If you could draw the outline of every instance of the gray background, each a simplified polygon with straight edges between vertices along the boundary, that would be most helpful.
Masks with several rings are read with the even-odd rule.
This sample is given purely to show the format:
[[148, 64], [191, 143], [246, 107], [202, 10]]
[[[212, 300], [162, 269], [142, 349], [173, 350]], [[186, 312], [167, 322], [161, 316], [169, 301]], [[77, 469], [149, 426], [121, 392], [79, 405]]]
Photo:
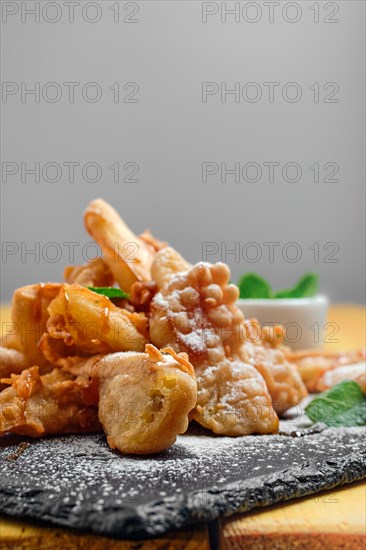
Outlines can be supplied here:
[[[320, 22], [315, 24], [309, 2], [301, 2], [302, 15], [298, 23], [287, 23], [280, 12], [270, 24], [266, 10], [258, 23], [236, 22], [230, 17], [222, 24], [219, 13], [202, 23], [202, 2], [139, 2], [138, 23], [114, 23], [109, 1], [98, 2], [104, 14], [95, 25], [84, 21], [77, 9], [74, 23], [68, 23], [66, 10], [58, 23], [21, 21], [19, 13], [2, 23], [2, 80], [28, 84], [55, 82], [98, 82], [104, 94], [98, 103], [87, 103], [77, 91], [74, 104], [67, 101], [66, 87], [58, 103], [21, 101], [19, 93], [2, 103], [2, 162], [27, 163], [97, 162], [104, 172], [99, 183], [84, 181], [79, 170], [74, 184], [68, 181], [66, 170], [59, 182], [35, 181], [30, 175], [22, 184], [19, 174], [1, 182], [1, 230], [3, 243], [13, 243], [20, 251], [6, 258], [3, 253], [1, 299], [8, 301], [14, 288], [27, 283], [61, 279], [64, 265], [70, 262], [66, 242], [77, 242], [75, 262], [82, 262], [82, 245], [91, 241], [83, 228], [82, 213], [89, 200], [100, 195], [113, 204], [136, 233], [148, 227], [159, 237], [168, 241], [194, 263], [202, 258], [202, 242], [213, 242], [230, 250], [237, 244], [245, 257], [226, 256], [234, 281], [245, 271], [255, 271], [267, 277], [275, 288], [291, 286], [306, 270], [320, 272], [322, 289], [335, 301], [363, 302], [364, 296], [365, 265], [364, 246], [365, 213], [364, 208], [364, 104], [365, 86], [364, 1], [337, 2], [339, 23], [325, 24], [324, 3], [320, 3]], [[202, 183], [202, 163], [269, 162], [297, 162], [303, 169], [302, 179], [296, 183], [285, 182], [279, 174], [271, 184], [263, 171], [261, 182], [235, 182], [232, 176], [223, 184], [217, 175]], [[256, 103], [234, 101], [232, 96], [222, 103], [218, 93], [203, 104], [201, 94], [202, 82], [228, 83], [258, 82], [264, 97]], [[114, 103], [109, 86], [117, 81], [139, 83], [138, 103]], [[338, 183], [314, 183], [309, 165], [336, 162], [339, 166]], [[138, 183], [114, 182], [109, 166], [116, 162], [139, 164]], [[301, 86], [303, 97], [295, 104], [281, 99], [282, 84], [295, 81]], [[324, 103], [322, 85], [331, 81], [339, 84], [338, 103]], [[297, 263], [284, 259], [282, 253], [288, 242], [296, 242], [303, 255]], [[268, 102], [263, 82], [281, 82], [273, 103]], [[254, 241], [263, 256], [256, 262], [247, 261], [256, 251], [245, 246]], [[40, 257], [20, 255], [22, 246], [29, 249], [40, 246]], [[320, 82], [320, 103], [315, 103], [309, 85]], [[279, 242], [273, 262], [269, 261], [267, 242]], [[50, 261], [55, 253], [47, 244], [56, 241], [62, 253], [57, 261]], [[314, 252], [308, 248], [317, 242], [320, 249], [319, 261], [314, 261]], [[219, 252], [208, 259], [216, 262], [226, 257]], [[328, 254], [338, 247], [338, 251], [329, 260]]]

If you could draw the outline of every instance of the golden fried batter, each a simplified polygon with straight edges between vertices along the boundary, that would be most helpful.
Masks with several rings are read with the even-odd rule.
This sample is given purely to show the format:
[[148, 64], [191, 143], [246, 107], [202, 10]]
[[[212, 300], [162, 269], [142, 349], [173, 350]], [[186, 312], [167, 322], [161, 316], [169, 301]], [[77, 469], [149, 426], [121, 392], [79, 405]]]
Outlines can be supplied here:
[[165, 242], [160, 240], [153, 236], [150, 230], [146, 229], [143, 233], [139, 235], [139, 239], [140, 239], [146, 243], [152, 249], [153, 253], [154, 253], [168, 246], [169, 245]]
[[49, 318], [47, 322], [47, 333], [42, 339], [41, 346], [45, 355], [49, 361], [57, 363], [57, 359], [70, 355], [91, 355], [116, 351], [141, 351], [145, 348], [147, 334], [146, 319], [143, 314], [132, 313], [124, 309], [118, 308], [107, 298], [77, 284], [68, 285], [63, 283], [57, 296], [50, 304], [48, 308]]
[[153, 298], [157, 291], [157, 284], [153, 281], [149, 281], [139, 282], [137, 281], [132, 285], [130, 293], [129, 300], [133, 307], [138, 311], [144, 311], [148, 316], [150, 309], [150, 304]]
[[128, 227], [121, 218], [114, 208], [101, 199], [96, 199], [89, 204], [84, 215], [84, 220], [85, 226], [88, 232], [101, 247], [104, 259], [118, 284], [124, 291], [129, 292], [132, 285], [135, 281], [143, 281], [151, 279], [150, 269], [154, 254], [153, 247], [149, 245], [143, 240], [137, 237]]
[[27, 360], [23, 353], [17, 350], [0, 346], [0, 378], [8, 378], [12, 373], [19, 374], [25, 369], [29, 367], [28, 361]]
[[[297, 365], [302, 378], [305, 384], [310, 392], [322, 391], [331, 385], [332, 378], [341, 382], [341, 375], [349, 377], [344, 379], [354, 379], [351, 375], [351, 369], [347, 374], [347, 370], [343, 370], [336, 375], [327, 374], [329, 371], [365, 362], [366, 355], [365, 350], [332, 352], [328, 352], [319, 350], [305, 350], [297, 352], [289, 352], [288, 359]], [[359, 374], [362, 375], [362, 371], [359, 367]], [[362, 376], [361, 375], [361, 385], [362, 388]]]
[[296, 365], [289, 363], [283, 351], [279, 349], [273, 349], [247, 342], [244, 344], [243, 357], [261, 373], [266, 382], [270, 394], [272, 398], [273, 406], [279, 415], [292, 406], [298, 405], [308, 392], [297, 369]]
[[113, 286], [114, 282], [114, 278], [109, 268], [102, 258], [98, 258], [93, 260], [82, 266], [67, 266], [64, 270], [64, 281], [70, 284], [77, 283], [84, 286], [103, 287]]
[[[0, 435], [10, 432], [37, 437], [50, 433], [75, 433], [105, 430], [109, 445], [123, 452], [141, 454], [159, 452], [174, 443], [177, 435], [186, 431], [189, 417], [218, 434], [234, 436], [256, 433], [266, 434], [278, 431], [278, 414], [301, 401], [307, 392], [303, 380], [310, 391], [321, 391], [344, 379], [354, 379], [366, 390], [365, 352], [331, 354], [309, 351], [294, 354], [283, 342], [283, 327], [262, 327], [255, 320], [245, 321], [236, 304], [238, 288], [229, 283], [230, 271], [225, 264], [199, 263], [192, 267], [174, 250], [147, 231], [137, 237], [109, 204], [98, 198], [89, 204], [84, 216], [86, 229], [101, 247], [103, 256], [82, 266], [70, 266], [65, 269], [66, 283], [29, 285], [14, 292], [12, 320], [0, 345]], [[112, 286], [115, 282], [131, 295], [116, 302], [88, 289], [87, 286]]]
[[335, 385], [345, 380], [351, 380], [356, 382], [361, 388], [364, 393], [366, 393], [366, 366], [365, 361], [361, 363], [358, 363], [335, 368], [336, 369], [327, 370], [318, 381], [316, 386], [316, 390], [321, 392], [329, 389]]
[[0, 393], [0, 435], [9, 432], [36, 437], [46, 434], [100, 431], [102, 426], [106, 434], [109, 445], [125, 453], [147, 454], [161, 451], [173, 444], [178, 434], [185, 432], [188, 426], [188, 414], [196, 404], [197, 387], [193, 368], [185, 354], [177, 354], [171, 349], [158, 350], [148, 343], [145, 353], [123, 352], [81, 360], [66, 360], [62, 368], [54, 368], [51, 373], [40, 376], [38, 366], [27, 369], [19, 375], [12, 375], [10, 380], [1, 380], [12, 385]]
[[191, 266], [184, 258], [171, 247], [164, 247], [159, 253], [158, 258], [152, 263], [151, 272], [152, 279], [157, 285], [159, 289], [162, 289], [170, 280], [172, 276], [181, 272], [188, 270]]
[[228, 284], [230, 273], [229, 268], [224, 264], [211, 265], [207, 263], [200, 263], [190, 268], [179, 254], [171, 248], [164, 248], [156, 255], [152, 268], [153, 277], [161, 290], [154, 298], [151, 305], [150, 334], [151, 340], [156, 346], [163, 347], [169, 345], [178, 351], [186, 351], [196, 371], [198, 391], [197, 405], [191, 416], [202, 425], [211, 429], [216, 433], [228, 435], [241, 435], [253, 433], [272, 433], [278, 430], [278, 419], [273, 407], [264, 379], [255, 368], [243, 360], [241, 355], [244, 342], [243, 319], [242, 314], [235, 304], [238, 294], [237, 286]]
[[98, 363], [100, 391], [99, 404], [99, 417], [110, 446], [126, 453], [146, 454], [159, 452], [174, 444], [177, 435], [185, 432], [188, 426], [188, 414], [196, 404], [197, 388], [193, 368], [185, 354], [177, 354], [171, 349], [158, 350], [148, 343], [145, 353], [118, 353], [107, 356]]
[[8, 376], [11, 372], [18, 373], [24, 368], [30, 367], [36, 365], [42, 368], [49, 363], [38, 346], [43, 333], [46, 331], [46, 326], [49, 315], [47, 309], [49, 305], [59, 292], [61, 285], [50, 283], [47, 284], [41, 283], [34, 285], [30, 285], [19, 288], [13, 293], [12, 310], [12, 323], [10, 324], [8, 334], [3, 337], [3, 345], [18, 351], [20, 354], [12, 354], [12, 357], [4, 351], [1, 355], [0, 362], [0, 377]]
[[38, 367], [35, 366], [25, 370], [19, 375], [12, 375], [9, 381], [12, 385], [0, 392], [0, 435], [10, 432], [33, 437], [39, 437], [46, 434], [92, 432], [101, 430], [98, 418], [98, 407], [86, 403], [84, 392], [75, 382], [75, 376], [62, 369], [56, 368], [48, 374], [40, 376]]
[[283, 345], [284, 331], [282, 326], [266, 326], [262, 327], [256, 319], [245, 320], [244, 327], [246, 340], [242, 350], [244, 359], [257, 368], [264, 378], [273, 402], [273, 407], [279, 415], [289, 408], [298, 404], [307, 394], [307, 390], [304, 384], [296, 366], [287, 360], [286, 355], [289, 351], [289, 348]]

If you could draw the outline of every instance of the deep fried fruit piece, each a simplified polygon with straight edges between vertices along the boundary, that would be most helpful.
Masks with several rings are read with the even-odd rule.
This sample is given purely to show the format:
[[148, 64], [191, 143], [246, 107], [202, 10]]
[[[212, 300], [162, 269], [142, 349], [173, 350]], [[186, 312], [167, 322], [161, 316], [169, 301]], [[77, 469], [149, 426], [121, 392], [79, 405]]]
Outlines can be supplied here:
[[327, 390], [345, 380], [353, 380], [359, 385], [364, 393], [366, 393], [366, 366], [365, 362], [361, 362], [332, 369], [325, 372], [318, 381], [316, 386], [316, 390], [321, 392]]
[[250, 363], [261, 373], [265, 380], [270, 394], [271, 394], [274, 409], [280, 414], [289, 408], [298, 404], [307, 394], [307, 390], [304, 384], [296, 366], [288, 361], [285, 354], [289, 352], [289, 348], [283, 345], [284, 330], [280, 325], [276, 326], [267, 326], [262, 327], [256, 319], [245, 320], [244, 326], [245, 332], [245, 343], [242, 350], [243, 354], [243, 359]]
[[157, 253], [152, 268], [153, 279], [157, 281], [160, 291], [154, 298], [151, 305], [150, 336], [153, 343], [160, 347], [169, 345], [178, 351], [186, 351], [196, 371], [198, 391], [197, 405], [191, 416], [202, 425], [220, 434], [231, 435], [243, 435], [253, 433], [272, 433], [278, 430], [278, 419], [273, 407], [264, 379], [258, 371], [241, 357], [244, 342], [243, 319], [242, 314], [235, 304], [238, 294], [237, 286], [228, 284], [230, 273], [229, 268], [224, 264], [211, 265], [207, 263], [200, 263], [190, 268], [177, 252], [172, 249], [166, 248]]
[[75, 376], [62, 369], [56, 368], [48, 374], [40, 376], [38, 367], [32, 367], [25, 370], [19, 375], [13, 375], [7, 382], [13, 384], [0, 393], [0, 435], [10, 432], [33, 437], [40, 437], [45, 434], [93, 432], [101, 430], [96, 404], [88, 404], [84, 388], [75, 383]]
[[131, 288], [129, 299], [130, 304], [138, 311], [143, 311], [148, 315], [150, 308], [150, 304], [153, 298], [157, 291], [157, 286], [154, 281], [150, 281], [140, 282], [136, 281]]
[[126, 453], [145, 454], [159, 452], [173, 444], [178, 434], [185, 432], [188, 426], [188, 415], [195, 405], [197, 396], [197, 386], [193, 368], [185, 354], [178, 354], [171, 349], [158, 350], [148, 343], [145, 353], [130, 352], [91, 357], [87, 359], [68, 358], [62, 368], [54, 368], [51, 373], [40, 376], [37, 366], [23, 371], [20, 376], [12, 375], [11, 380], [2, 380], [12, 385], [0, 393], [0, 435], [10, 432], [35, 437], [39, 437], [46, 434], [100, 431], [102, 424], [110, 446]]
[[165, 247], [160, 251], [159, 251], [157, 256], [153, 262], [151, 268], [151, 273], [152, 279], [157, 285], [160, 290], [168, 284], [173, 275], [175, 275], [185, 271], [192, 267], [177, 251], [170, 247]]
[[[13, 294], [12, 309], [12, 318], [11, 333], [3, 338], [7, 340], [11, 336], [11, 346], [22, 354], [23, 358], [23, 368], [35, 365], [42, 367], [48, 363], [39, 347], [39, 342], [42, 335], [46, 330], [46, 326], [49, 315], [47, 309], [49, 305], [59, 292], [61, 285], [50, 283], [47, 284], [41, 283], [34, 285], [28, 285], [17, 289]], [[4, 371], [0, 376], [6, 376], [11, 373], [6, 374], [4, 366]], [[15, 373], [20, 371], [20, 361], [18, 364], [19, 369], [14, 370]]]
[[19, 374], [25, 369], [29, 366], [28, 362], [26, 358], [23, 353], [17, 350], [5, 347], [0, 346], [0, 378], [8, 378], [12, 373]]
[[290, 348], [284, 344], [285, 332], [284, 326], [280, 325], [261, 326], [257, 319], [254, 318], [250, 319], [245, 319], [244, 324], [246, 341], [250, 341], [254, 344], [263, 346], [267, 348], [281, 349], [286, 353], [290, 353]]
[[273, 406], [277, 413], [281, 414], [292, 406], [298, 405], [308, 392], [295, 365], [288, 362], [285, 355], [281, 349], [272, 349], [246, 342], [243, 351], [243, 358], [253, 365], [262, 375], [266, 382], [270, 394], [272, 398]]
[[101, 360], [98, 365], [99, 387], [99, 418], [107, 437], [109, 445], [125, 453], [146, 454], [159, 452], [174, 444], [177, 435], [185, 432], [188, 426], [188, 415], [195, 405], [197, 396], [197, 386], [192, 365], [188, 361], [186, 354], [178, 354], [168, 348], [160, 351], [148, 343], [145, 353], [119, 353], [110, 355]]
[[[57, 349], [55, 349], [55, 342], [60, 341], [78, 355], [92, 355], [100, 353], [109, 353], [113, 351], [141, 351], [145, 348], [147, 334], [146, 319], [142, 314], [133, 313], [117, 307], [106, 297], [77, 284], [68, 285], [63, 284], [58, 295], [50, 304], [48, 310], [50, 316], [47, 322], [47, 336], [43, 338], [41, 345], [49, 361], [57, 362]], [[74, 354], [61, 349], [59, 355], [60, 357]], [[51, 354], [56, 351], [55, 358]], [[49, 337], [54, 340], [49, 342]]]
[[[346, 367], [365, 362], [366, 354], [365, 350], [360, 350], [333, 352], [329, 352], [318, 350], [306, 350], [288, 353], [288, 360], [296, 364], [303, 380], [306, 386], [310, 392], [322, 391], [330, 387], [332, 379], [341, 381], [341, 376], [350, 377], [342, 379], [358, 379], [358, 374], [362, 375], [362, 368], [354, 369], [347, 374]], [[336, 374], [332, 375], [330, 371], [342, 368], [342, 370]], [[363, 376], [359, 377], [361, 388], [364, 385]], [[351, 376], [351, 372], [354, 373], [355, 378]]]
[[100, 246], [103, 254], [104, 259], [120, 287], [128, 293], [132, 285], [136, 281], [143, 281], [151, 279], [150, 269], [154, 254], [154, 249], [143, 240], [139, 238], [132, 232], [121, 218], [114, 208], [101, 199], [96, 199], [89, 204], [84, 215], [84, 221], [86, 229], [89, 233]]
[[152, 234], [150, 230], [146, 229], [143, 233], [139, 235], [139, 239], [140, 239], [146, 243], [151, 249], [154, 253], [168, 246], [169, 245], [165, 242], [158, 239], [153, 235]]
[[97, 258], [84, 265], [78, 266], [67, 266], [64, 270], [64, 281], [70, 284], [77, 283], [84, 286], [103, 287], [113, 286], [114, 282], [114, 278], [109, 268], [102, 258]]
[[278, 428], [278, 419], [272, 405], [272, 401], [263, 378], [255, 368], [239, 359], [229, 359], [224, 357], [213, 366], [208, 361], [195, 366], [198, 389], [197, 405], [191, 417], [205, 427], [211, 429], [214, 433], [231, 436], [237, 436], [255, 433], [263, 434], [276, 432]]

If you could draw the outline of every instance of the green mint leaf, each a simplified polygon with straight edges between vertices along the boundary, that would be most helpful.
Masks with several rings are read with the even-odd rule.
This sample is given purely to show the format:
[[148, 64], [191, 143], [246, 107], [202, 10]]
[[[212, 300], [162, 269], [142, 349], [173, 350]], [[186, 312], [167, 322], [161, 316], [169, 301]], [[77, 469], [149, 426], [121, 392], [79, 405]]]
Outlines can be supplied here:
[[322, 393], [311, 401], [305, 409], [307, 416], [314, 422], [322, 422], [329, 426], [336, 427], [346, 427], [366, 425], [366, 396], [356, 382], [352, 381], [343, 381], [332, 388]]
[[104, 295], [110, 299], [121, 298], [129, 298], [129, 295], [127, 294], [122, 290], [118, 288], [112, 287], [86, 287], [90, 290], [98, 294]]
[[279, 291], [274, 294], [274, 298], [295, 298], [312, 297], [317, 293], [318, 289], [318, 276], [313, 273], [309, 273], [302, 277], [298, 282], [294, 288], [285, 290]]
[[254, 273], [249, 273], [242, 276], [239, 281], [238, 285], [240, 292], [240, 298], [246, 299], [253, 298], [271, 298], [271, 288], [269, 284], [262, 278], [258, 275]]

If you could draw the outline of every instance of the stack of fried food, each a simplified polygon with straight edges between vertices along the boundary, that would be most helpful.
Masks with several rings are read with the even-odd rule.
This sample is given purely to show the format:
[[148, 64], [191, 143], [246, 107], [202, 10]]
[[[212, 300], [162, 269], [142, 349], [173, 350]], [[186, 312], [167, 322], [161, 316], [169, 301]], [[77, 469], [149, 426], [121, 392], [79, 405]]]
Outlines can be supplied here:
[[[285, 347], [277, 329], [253, 330], [253, 323], [245, 321], [236, 304], [239, 289], [229, 282], [230, 270], [224, 263], [211, 264], [201, 262], [192, 266], [177, 252], [146, 231], [137, 238], [114, 209], [100, 198], [90, 203], [84, 215], [85, 228], [99, 245], [103, 256], [82, 266], [70, 266], [65, 269], [65, 282], [31, 285], [15, 290], [12, 306], [12, 321], [3, 337], [0, 361], [0, 434], [14, 433], [35, 437], [50, 434], [104, 431], [110, 446], [126, 453], [144, 454], [158, 452], [173, 444], [177, 435], [185, 432], [191, 419], [216, 433], [230, 436], [275, 433], [278, 429], [278, 416], [290, 407], [298, 404], [308, 392], [289, 349]], [[128, 294], [128, 298], [111, 299], [87, 287], [110, 287], [116, 284]]]

